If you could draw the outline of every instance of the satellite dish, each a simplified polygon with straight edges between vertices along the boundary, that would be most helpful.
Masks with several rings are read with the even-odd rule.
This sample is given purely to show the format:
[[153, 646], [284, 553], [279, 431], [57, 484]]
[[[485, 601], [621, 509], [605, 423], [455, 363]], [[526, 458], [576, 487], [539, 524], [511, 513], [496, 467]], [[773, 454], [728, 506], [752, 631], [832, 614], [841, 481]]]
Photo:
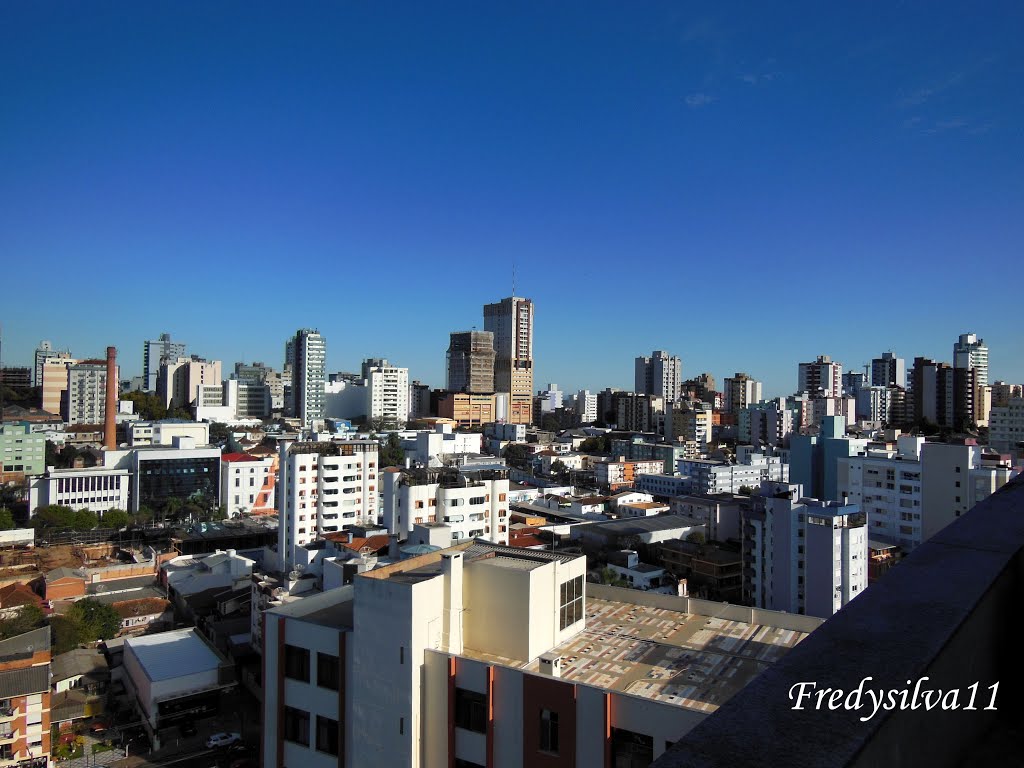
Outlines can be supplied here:
[[106, 586], [103, 584], [97, 584], [96, 587], [96, 591], [97, 593], [101, 593], [106, 591]]

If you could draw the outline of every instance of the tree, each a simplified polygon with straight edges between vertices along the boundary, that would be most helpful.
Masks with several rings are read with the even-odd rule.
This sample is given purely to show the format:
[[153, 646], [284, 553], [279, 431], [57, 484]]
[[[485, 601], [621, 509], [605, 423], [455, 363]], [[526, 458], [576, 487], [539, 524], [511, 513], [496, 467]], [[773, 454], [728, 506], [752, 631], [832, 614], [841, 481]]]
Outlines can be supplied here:
[[75, 512], [69, 507], [58, 505], [45, 505], [37, 508], [32, 518], [31, 523], [35, 528], [74, 528]]
[[74, 649], [86, 641], [82, 627], [77, 623], [64, 615], [55, 614], [50, 617], [50, 625], [53, 638], [53, 655], [59, 655]]
[[521, 469], [528, 469], [531, 453], [529, 449], [525, 444], [519, 443], [510, 443], [505, 448], [502, 455], [510, 466]]
[[126, 511], [115, 508], [112, 508], [103, 513], [102, 520], [103, 527], [110, 528], [124, 528], [130, 523], [131, 517]]
[[686, 541], [704, 545], [705, 541], [705, 537], [703, 533], [699, 531], [694, 531], [687, 536]]
[[158, 396], [154, 394], [143, 392], [128, 392], [119, 396], [123, 400], [131, 400], [134, 404], [135, 411], [143, 420], [160, 420], [166, 418], [167, 414], [167, 408]]
[[610, 440], [606, 434], [588, 438], [581, 443], [579, 451], [585, 453], [607, 454], [610, 450]]
[[606, 566], [600, 571], [600, 583], [605, 585], [621, 587], [628, 587], [628, 582], [619, 576], [617, 572], [610, 567]]
[[231, 437], [231, 429], [225, 424], [217, 422], [210, 423], [210, 443], [220, 445], [228, 442]]
[[11, 530], [15, 528], [15, 523], [11, 511], [6, 507], [0, 507], [0, 530]]
[[98, 525], [98, 519], [96, 513], [85, 509], [81, 509], [74, 512], [72, 526], [76, 531], [87, 531], [95, 529]]
[[746, 485], [742, 485], [738, 490], [738, 495], [748, 496], [752, 495], [754, 489], [750, 486]]
[[400, 467], [404, 465], [405, 453], [401, 445], [401, 440], [397, 434], [393, 433], [388, 438], [385, 446], [380, 449], [379, 458], [379, 465], [381, 468], [388, 467]]
[[86, 598], [73, 603], [64, 615], [66, 619], [77, 625], [81, 630], [82, 636], [88, 641], [113, 638], [119, 630], [121, 625], [121, 617], [112, 606], [105, 604], [94, 598]]
[[553, 414], [543, 414], [541, 421], [541, 429], [545, 431], [558, 432], [561, 430], [561, 423], [557, 416]]
[[45, 614], [39, 606], [27, 603], [15, 612], [0, 619], [0, 639], [11, 638], [45, 625]]

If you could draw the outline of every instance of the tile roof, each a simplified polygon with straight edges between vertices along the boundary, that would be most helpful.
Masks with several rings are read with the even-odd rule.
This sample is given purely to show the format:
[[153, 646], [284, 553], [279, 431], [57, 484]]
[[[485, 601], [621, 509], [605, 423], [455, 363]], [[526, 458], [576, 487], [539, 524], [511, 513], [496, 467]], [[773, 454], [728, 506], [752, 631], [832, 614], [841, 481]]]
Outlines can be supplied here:
[[0, 588], [0, 609], [10, 608], [27, 605], [40, 605], [43, 600], [27, 586], [20, 583], [13, 583]]
[[222, 462], [227, 462], [260, 461], [260, 459], [247, 453], [226, 453], [221, 456]]

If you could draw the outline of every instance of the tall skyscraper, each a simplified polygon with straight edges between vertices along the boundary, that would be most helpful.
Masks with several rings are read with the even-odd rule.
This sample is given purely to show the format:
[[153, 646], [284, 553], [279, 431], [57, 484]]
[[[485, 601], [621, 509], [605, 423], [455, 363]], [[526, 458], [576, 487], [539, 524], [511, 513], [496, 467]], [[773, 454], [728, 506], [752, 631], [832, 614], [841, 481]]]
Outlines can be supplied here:
[[873, 359], [871, 365], [871, 386], [889, 387], [896, 386], [903, 388], [907, 386], [906, 366], [903, 358], [896, 357], [893, 352], [884, 352], [881, 357]]
[[983, 339], [979, 339], [976, 334], [969, 333], [960, 335], [953, 348], [954, 368], [961, 369], [974, 369], [976, 373], [976, 386], [988, 386], [988, 348]]
[[636, 357], [635, 362], [635, 391], [640, 394], [646, 394], [660, 396], [666, 401], [677, 401], [680, 396], [682, 380], [682, 366], [680, 358], [663, 351], [655, 350], [650, 357]]
[[300, 419], [304, 428], [312, 428], [313, 422], [324, 419], [325, 402], [326, 360], [326, 340], [314, 329], [300, 329], [294, 337], [294, 355], [292, 382], [292, 396], [294, 400], [294, 416]]
[[762, 384], [754, 379], [748, 373], [736, 372], [733, 377], [727, 377], [724, 381], [723, 409], [729, 412], [739, 414], [744, 408], [762, 401]]
[[161, 363], [167, 360], [175, 360], [186, 355], [186, 344], [181, 342], [172, 342], [169, 333], [162, 333], [157, 340], [149, 340], [144, 342], [143, 355], [143, 380], [146, 391], [155, 392]]
[[467, 331], [450, 333], [450, 344], [447, 354], [447, 389], [452, 392], [459, 392], [473, 394], [490, 394], [495, 392], [495, 363], [494, 334], [489, 331]]
[[508, 422], [513, 423], [530, 423], [532, 416], [533, 377], [533, 340], [534, 306], [532, 300], [512, 296], [495, 303], [484, 305], [484, 329], [494, 335], [495, 365], [495, 391], [509, 393], [509, 407]]
[[798, 393], [807, 392], [813, 396], [834, 397], [842, 397], [842, 363], [834, 363], [828, 355], [818, 356], [815, 362], [799, 364], [798, 379]]

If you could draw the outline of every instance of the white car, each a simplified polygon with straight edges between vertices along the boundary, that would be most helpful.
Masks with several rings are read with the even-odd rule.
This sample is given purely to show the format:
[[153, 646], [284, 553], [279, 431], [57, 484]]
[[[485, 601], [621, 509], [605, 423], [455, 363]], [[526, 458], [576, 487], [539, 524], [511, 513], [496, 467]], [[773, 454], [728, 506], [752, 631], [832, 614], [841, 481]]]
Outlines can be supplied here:
[[206, 742], [206, 748], [224, 747], [241, 741], [241, 735], [238, 733], [231, 733], [224, 732], [211, 735]]

